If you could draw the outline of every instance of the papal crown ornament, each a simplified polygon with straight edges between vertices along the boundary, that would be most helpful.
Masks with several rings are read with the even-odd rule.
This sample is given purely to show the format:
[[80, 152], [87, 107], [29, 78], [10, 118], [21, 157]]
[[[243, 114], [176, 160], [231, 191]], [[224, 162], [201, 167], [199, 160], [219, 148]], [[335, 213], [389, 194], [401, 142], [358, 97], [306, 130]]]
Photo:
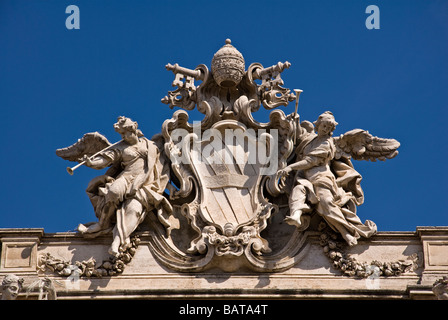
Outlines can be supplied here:
[[[204, 64], [198, 65], [194, 70], [182, 67], [177, 64], [167, 64], [166, 69], [171, 71], [175, 74], [175, 78], [171, 85], [177, 89], [169, 92], [161, 101], [171, 108], [179, 107], [185, 110], [193, 110], [196, 106], [200, 112], [204, 113], [209, 109], [201, 107], [203, 102], [208, 103], [215, 96], [223, 106], [224, 112], [237, 112], [234, 108], [236, 101], [242, 96], [247, 97], [249, 101], [253, 101], [254, 106], [251, 111], [257, 110], [262, 104], [266, 109], [272, 109], [282, 106], [287, 106], [290, 101], [294, 101], [297, 97], [288, 89], [282, 87], [283, 83], [281, 73], [292, 65], [288, 61], [278, 63], [265, 69], [260, 63], [252, 63], [245, 70], [245, 61], [242, 54], [231, 44], [231, 40], [227, 39], [226, 44], [217, 51], [212, 58], [211, 70]], [[261, 80], [261, 84], [256, 83], [255, 80]]]
[[245, 72], [245, 63], [244, 59], [242, 55], [235, 47], [231, 45], [231, 40], [226, 38], [226, 44], [220, 49], [216, 52], [212, 60], [211, 69], [216, 83], [222, 87], [233, 87], [239, 84], [243, 77]]

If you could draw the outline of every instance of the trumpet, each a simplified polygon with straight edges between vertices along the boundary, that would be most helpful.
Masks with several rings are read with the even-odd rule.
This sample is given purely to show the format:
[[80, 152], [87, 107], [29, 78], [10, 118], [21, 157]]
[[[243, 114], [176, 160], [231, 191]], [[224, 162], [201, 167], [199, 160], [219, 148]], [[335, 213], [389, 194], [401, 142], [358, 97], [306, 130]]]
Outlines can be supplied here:
[[[120, 141], [114, 143], [99, 151], [88, 158], [91, 159], [92, 159], [103, 152], [106, 151], [112, 147], [123, 141], [124, 140], [120, 140]], [[67, 172], [71, 175], [73, 175], [75, 170], [86, 163], [86, 159], [75, 166], [71, 167], [67, 167]]]
[[294, 91], [296, 94], [296, 101], [294, 115], [293, 119], [295, 122], [295, 126], [293, 139], [293, 143], [296, 143], [297, 133], [298, 127], [299, 129], [300, 124], [296, 118], [298, 111], [299, 97], [301, 92], [302, 94], [303, 90], [299, 89], [294, 89]]

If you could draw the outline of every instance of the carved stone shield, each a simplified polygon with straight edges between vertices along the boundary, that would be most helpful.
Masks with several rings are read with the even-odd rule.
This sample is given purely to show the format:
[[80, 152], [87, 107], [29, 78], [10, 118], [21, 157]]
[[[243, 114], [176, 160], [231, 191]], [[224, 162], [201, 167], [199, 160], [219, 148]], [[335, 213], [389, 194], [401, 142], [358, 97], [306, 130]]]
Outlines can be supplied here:
[[[150, 246], [153, 253], [163, 264], [175, 270], [190, 272], [216, 267], [229, 271], [237, 270], [241, 267], [247, 267], [259, 272], [274, 272], [288, 269], [300, 260], [304, 253], [304, 234], [296, 229], [287, 232], [282, 244], [270, 249], [267, 239], [276, 233], [271, 226], [270, 217], [281, 219], [279, 213], [283, 191], [278, 184], [278, 170], [286, 166], [294, 145], [295, 119], [285, 116], [284, 112], [275, 108], [286, 105], [297, 98], [290, 90], [280, 87], [283, 83], [280, 74], [290, 66], [290, 62], [280, 63], [265, 69], [260, 63], [253, 63], [244, 72], [244, 59], [239, 66], [244, 75], [237, 79], [232, 77], [235, 65], [232, 61], [239, 60], [241, 56], [229, 42], [215, 56], [211, 73], [205, 65], [200, 65], [194, 70], [168, 64], [166, 68], [177, 74], [173, 85], [178, 87], [161, 100], [170, 106], [185, 109], [174, 112], [173, 117], [163, 123], [161, 136], [164, 142], [164, 155], [171, 160], [170, 176], [171, 180], [170, 199], [181, 224], [180, 239], [164, 233], [157, 224], [153, 224]], [[263, 123], [255, 120], [252, 114], [262, 106], [270, 111], [269, 122]], [[205, 116], [198, 125], [189, 123], [189, 112], [195, 108]], [[203, 81], [196, 88], [195, 81]], [[266, 240], [260, 234], [265, 231]], [[261, 80], [262, 84], [258, 84], [255, 80]], [[226, 78], [221, 82], [223, 73]], [[227, 59], [229, 53], [232, 59]]]
[[255, 220], [262, 209], [259, 196], [259, 187], [261, 180], [261, 172], [264, 167], [259, 161], [257, 153], [266, 151], [266, 145], [257, 139], [254, 134], [249, 132], [243, 124], [236, 121], [222, 121], [215, 124], [209, 134], [200, 141], [195, 141], [190, 152], [190, 158], [194, 172], [200, 184], [200, 200], [199, 213], [205, 221], [225, 232], [225, 226], [228, 231], [250, 224]]

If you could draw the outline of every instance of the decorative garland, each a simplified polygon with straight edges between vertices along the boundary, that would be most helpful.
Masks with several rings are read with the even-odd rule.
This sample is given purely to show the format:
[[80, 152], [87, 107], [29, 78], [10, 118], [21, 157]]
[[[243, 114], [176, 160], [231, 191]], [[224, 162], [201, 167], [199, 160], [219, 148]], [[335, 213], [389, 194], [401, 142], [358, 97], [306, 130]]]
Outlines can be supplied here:
[[65, 277], [74, 276], [96, 277], [111, 276], [122, 273], [126, 265], [131, 262], [132, 259], [135, 254], [140, 242], [138, 235], [131, 238], [130, 247], [124, 249], [120, 249], [120, 254], [116, 257], [111, 256], [108, 260], [104, 260], [99, 267], [96, 267], [96, 260], [92, 258], [82, 261], [76, 261], [74, 265], [73, 263], [56, 258], [49, 253], [43, 254], [39, 257], [38, 264], [38, 270], [44, 272], [48, 269], [53, 272]]
[[339, 236], [334, 231], [329, 228], [325, 222], [321, 222], [318, 227], [318, 231], [321, 231], [320, 240], [320, 244], [323, 248], [325, 254], [332, 262], [333, 267], [342, 271], [345, 276], [361, 278], [367, 278], [373, 276], [383, 276], [387, 277], [392, 276], [399, 276], [404, 273], [418, 269], [418, 256], [416, 252], [410, 256], [405, 260], [399, 260], [392, 262], [381, 262], [377, 260], [374, 260], [369, 263], [365, 262], [360, 262], [343, 251], [343, 247], [346, 244], [342, 244], [340, 240], [338, 242]]
[[[405, 260], [399, 260], [392, 262], [381, 262], [375, 259], [369, 263], [365, 262], [361, 262], [343, 251], [344, 243], [339, 239], [339, 235], [329, 228], [325, 222], [321, 222], [317, 230], [321, 232], [320, 239], [320, 244], [323, 248], [323, 252], [332, 262], [333, 267], [342, 271], [344, 276], [360, 278], [367, 278], [373, 276], [399, 276], [404, 273], [418, 269], [418, 256], [415, 252]], [[130, 263], [139, 245], [140, 241], [139, 236], [134, 236], [131, 240], [130, 247], [121, 251], [117, 257], [111, 257], [107, 260], [103, 261], [100, 266], [96, 267], [96, 261], [92, 258], [82, 261], [76, 261], [75, 264], [56, 258], [49, 253], [43, 254], [39, 257], [38, 266], [38, 270], [44, 273], [47, 269], [59, 275], [67, 277], [75, 275], [89, 277], [96, 277], [111, 276], [122, 273], [126, 265]]]

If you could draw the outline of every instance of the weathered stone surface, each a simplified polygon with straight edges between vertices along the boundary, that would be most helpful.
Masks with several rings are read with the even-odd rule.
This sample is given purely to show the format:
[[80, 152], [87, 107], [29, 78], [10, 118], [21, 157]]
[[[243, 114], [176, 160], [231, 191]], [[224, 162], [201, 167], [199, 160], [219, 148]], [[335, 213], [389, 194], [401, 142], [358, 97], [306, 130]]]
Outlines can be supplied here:
[[[438, 256], [448, 246], [443, 243], [443, 238], [448, 236], [447, 227], [419, 228], [417, 232], [380, 232], [368, 240], [361, 240], [356, 247], [346, 247], [344, 252], [360, 262], [369, 264], [375, 260], [384, 263], [395, 263], [399, 261], [416, 262], [409, 270], [398, 275], [371, 277], [344, 276], [341, 270], [333, 266], [333, 262], [323, 250], [319, 233], [310, 231], [307, 235], [307, 259], [303, 259], [291, 268], [283, 272], [269, 273], [255, 273], [247, 268], [240, 268], [236, 271], [223, 272], [221, 268], [213, 268], [197, 273], [179, 273], [167, 268], [156, 259], [150, 249], [150, 232], [142, 231], [138, 233], [140, 242], [131, 261], [127, 264], [122, 273], [102, 277], [71, 274], [71, 276], [63, 276], [39, 264], [39, 258], [48, 254], [74, 266], [78, 262], [94, 259], [96, 268], [109, 259], [107, 249], [110, 244], [110, 237], [105, 236], [94, 239], [87, 239], [75, 233], [62, 233], [46, 234], [40, 229], [0, 229], [0, 237], [3, 248], [10, 245], [13, 238], [17, 243], [31, 233], [36, 236], [35, 254], [31, 262], [29, 258], [23, 259], [31, 263], [17, 263], [16, 255], [2, 254], [0, 276], [15, 273], [25, 279], [24, 288], [37, 280], [47, 277], [56, 283], [55, 287], [59, 299], [157, 298], [254, 298], [285, 299], [336, 298], [437, 299], [432, 290], [433, 281], [428, 285], [422, 283], [428, 276], [441, 278], [448, 275], [443, 256]], [[437, 245], [437, 250], [428, 249], [426, 241], [429, 237]], [[25, 293], [21, 292], [18, 299], [25, 299]], [[418, 260], [408, 259], [417, 254]], [[30, 269], [30, 264], [36, 267]]]

